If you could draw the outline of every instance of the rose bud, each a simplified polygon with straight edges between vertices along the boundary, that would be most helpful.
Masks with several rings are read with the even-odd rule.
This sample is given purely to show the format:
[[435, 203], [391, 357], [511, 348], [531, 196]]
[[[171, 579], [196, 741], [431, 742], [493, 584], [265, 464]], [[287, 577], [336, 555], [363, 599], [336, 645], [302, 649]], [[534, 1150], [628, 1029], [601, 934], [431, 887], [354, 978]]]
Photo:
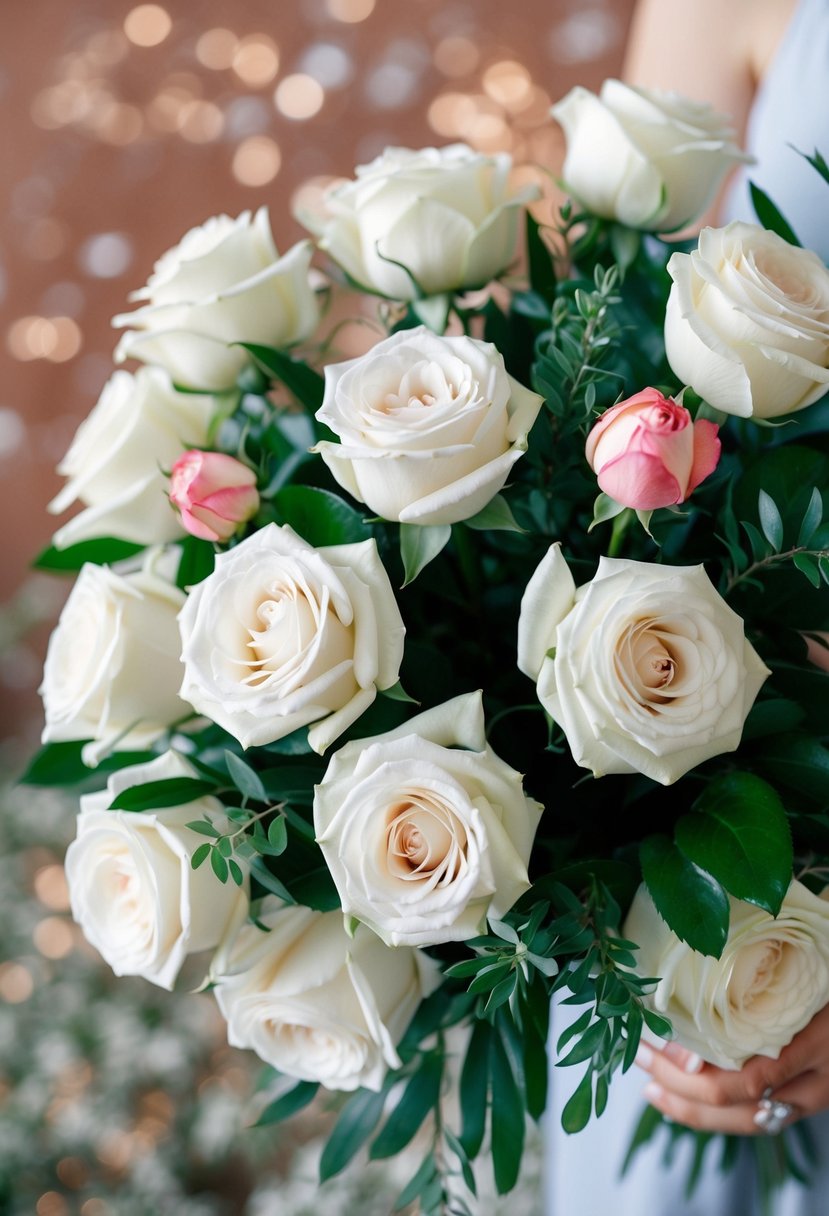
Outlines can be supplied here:
[[254, 472], [235, 458], [220, 453], [191, 450], [183, 454], [171, 469], [169, 498], [180, 512], [182, 525], [191, 534], [199, 538], [215, 542], [226, 541], [258, 510], [260, 500]]
[[693, 421], [687, 409], [651, 387], [646, 389], [606, 411], [593, 426], [586, 443], [586, 457], [603, 492], [624, 506], [640, 510], [650, 510], [683, 502], [703, 479], [712, 473], [719, 460], [721, 445], [717, 436], [718, 425], [706, 420]]

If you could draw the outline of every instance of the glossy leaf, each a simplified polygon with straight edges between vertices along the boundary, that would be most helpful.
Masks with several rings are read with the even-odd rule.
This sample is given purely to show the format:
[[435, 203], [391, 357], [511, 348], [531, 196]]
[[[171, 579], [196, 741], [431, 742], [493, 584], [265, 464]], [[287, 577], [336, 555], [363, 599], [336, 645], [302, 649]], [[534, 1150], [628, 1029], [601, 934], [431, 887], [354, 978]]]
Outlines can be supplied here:
[[323, 1150], [319, 1167], [320, 1182], [324, 1182], [342, 1171], [373, 1133], [381, 1117], [386, 1097], [386, 1089], [377, 1092], [360, 1089], [346, 1101]]
[[292, 357], [283, 351], [268, 346], [249, 343], [240, 343], [253, 357], [259, 366], [284, 384], [303, 406], [311, 412], [318, 410], [322, 403], [324, 392], [324, 377], [300, 360]]
[[274, 496], [273, 503], [283, 520], [301, 537], [316, 548], [361, 542], [371, 538], [371, 528], [365, 522], [364, 515], [349, 505], [340, 495], [327, 490], [301, 485], [285, 486]]
[[517, 1181], [523, 1150], [525, 1127], [525, 1115], [524, 1104], [499, 1034], [493, 1032], [490, 1053], [490, 1071], [492, 1087], [491, 1126], [491, 1149], [496, 1189], [500, 1195], [511, 1190]]
[[777, 207], [763, 190], [750, 180], [749, 186], [753, 208], [760, 224], [778, 235], [792, 245], [799, 247], [800, 243], [791, 227]]
[[268, 797], [260, 777], [248, 763], [229, 750], [225, 750], [224, 757], [231, 780], [244, 797], [253, 799], [260, 802], [267, 802]]
[[484, 1020], [476, 1020], [473, 1025], [461, 1074], [459, 1091], [461, 1115], [461, 1131], [460, 1140], [469, 1158], [476, 1157], [482, 1143], [486, 1124], [490, 1038], [492, 1034], [490, 1024]]
[[655, 835], [645, 839], [639, 848], [644, 880], [659, 913], [678, 937], [702, 954], [719, 957], [727, 938], [729, 918], [728, 898], [720, 883], [711, 875], [688, 859], [667, 836]]
[[66, 573], [75, 574], [87, 563], [111, 565], [141, 552], [145, 546], [111, 537], [103, 537], [83, 541], [63, 548], [48, 546], [31, 562], [34, 568], [57, 573]]
[[426, 1056], [417, 1071], [409, 1080], [399, 1101], [387, 1118], [385, 1123], [370, 1149], [370, 1159], [379, 1159], [396, 1155], [409, 1143], [420, 1127], [429, 1112], [437, 1105], [443, 1071], [443, 1056], [433, 1051]]
[[181, 776], [144, 783], [127, 788], [120, 792], [109, 806], [111, 810], [143, 811], [174, 806], [181, 806], [200, 798], [214, 794], [216, 788], [213, 782], [196, 778]]
[[573, 1134], [583, 1130], [590, 1118], [592, 1111], [592, 1068], [589, 1068], [574, 1092], [568, 1100], [562, 1111], [561, 1122], [564, 1131], [569, 1134]]
[[309, 1105], [316, 1095], [319, 1089], [319, 1084], [314, 1082], [301, 1081], [290, 1090], [266, 1106], [254, 1125], [258, 1127], [274, 1124], [291, 1117]]

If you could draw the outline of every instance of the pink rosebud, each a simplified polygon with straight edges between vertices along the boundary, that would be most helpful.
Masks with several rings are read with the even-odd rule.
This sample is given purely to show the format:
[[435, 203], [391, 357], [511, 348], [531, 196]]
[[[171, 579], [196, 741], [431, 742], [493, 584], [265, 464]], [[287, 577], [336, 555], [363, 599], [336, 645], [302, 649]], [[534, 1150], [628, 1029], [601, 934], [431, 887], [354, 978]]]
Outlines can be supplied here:
[[210, 541], [227, 541], [258, 509], [260, 500], [256, 485], [256, 477], [251, 469], [234, 458], [220, 453], [191, 450], [184, 453], [174, 464], [171, 471], [169, 498], [180, 512], [182, 525], [192, 535]]
[[606, 411], [597, 421], [587, 438], [586, 457], [603, 492], [625, 506], [640, 510], [650, 510], [683, 502], [700, 482], [713, 472], [719, 460], [721, 445], [717, 436], [718, 425], [706, 420], [693, 421], [688, 410], [652, 387], [646, 389]]

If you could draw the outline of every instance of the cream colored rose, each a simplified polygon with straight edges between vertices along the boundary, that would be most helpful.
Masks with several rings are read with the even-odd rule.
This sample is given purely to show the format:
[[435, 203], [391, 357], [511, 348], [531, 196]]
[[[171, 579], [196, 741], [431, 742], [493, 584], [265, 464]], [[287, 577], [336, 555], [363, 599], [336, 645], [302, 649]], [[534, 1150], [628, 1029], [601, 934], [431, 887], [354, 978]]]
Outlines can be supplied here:
[[134, 375], [117, 370], [105, 386], [97, 404], [81, 426], [57, 471], [70, 479], [48, 508], [58, 514], [78, 500], [86, 507], [55, 533], [54, 544], [60, 548], [95, 537], [111, 536], [141, 544], [154, 544], [179, 538], [186, 534], [165, 493], [168, 483], [165, 473], [188, 447], [206, 446], [212, 421], [226, 408], [216, 396], [176, 392], [167, 374], [159, 368], [143, 368]]
[[605, 81], [598, 96], [581, 87], [574, 88], [550, 111], [566, 131], [567, 151], [562, 173], [566, 187], [592, 214], [650, 231], [673, 231], [703, 214], [730, 168], [736, 163], [753, 161], [733, 144], [734, 131], [726, 118], [707, 105], [694, 102], [675, 93], [635, 88], [610, 78]]
[[503, 488], [512, 467], [527, 449], [527, 437], [544, 400], [508, 376], [501, 356], [492, 344], [465, 337], [440, 337], [423, 327], [393, 334], [359, 358], [326, 367], [325, 398], [316, 417], [337, 434], [341, 442], [320, 441], [316, 448], [340, 485], [383, 518], [418, 525], [449, 524], [474, 516]]
[[286, 347], [310, 337], [318, 321], [318, 305], [307, 275], [313, 250], [310, 241], [299, 242], [280, 258], [273, 241], [266, 207], [252, 216], [246, 211], [234, 219], [222, 214], [189, 231], [178, 245], [161, 256], [147, 284], [131, 298], [147, 302], [133, 312], [115, 316], [113, 325], [133, 327], [123, 335], [115, 351], [116, 361], [132, 358], [164, 367], [176, 383], [189, 388], [232, 389], [249, 356], [234, 343], [244, 342]]
[[511, 195], [507, 184], [512, 162], [507, 154], [481, 154], [461, 143], [445, 147], [416, 150], [391, 147], [369, 164], [356, 167], [356, 180], [334, 187], [327, 195], [322, 216], [300, 215], [302, 222], [320, 238], [320, 246], [358, 283], [385, 296], [401, 300], [483, 286], [505, 269], [515, 256], [516, 230], [520, 208], [539, 193], [533, 186]]
[[710, 757], [737, 749], [746, 715], [769, 672], [744, 636], [743, 620], [726, 605], [701, 567], [674, 567], [603, 557], [593, 581], [577, 589], [558, 545], [552, 546], [529, 582], [521, 604], [518, 638], [518, 666], [536, 681], [539, 700], [564, 731], [575, 761], [596, 775], [640, 772], [667, 786]]
[[542, 807], [524, 794], [521, 775], [499, 758], [486, 743], [481, 693], [460, 697], [419, 715], [387, 734], [350, 742], [333, 755], [322, 783], [315, 789], [314, 816], [317, 839], [340, 895], [343, 911], [366, 923], [389, 944], [421, 946], [471, 938], [484, 929], [487, 917], [501, 918], [529, 886], [526, 868]]
[[41, 688], [45, 714], [44, 743], [78, 740], [92, 740], [84, 751], [85, 762], [92, 764], [109, 751], [146, 748], [175, 722], [187, 716], [189, 708], [178, 696], [182, 675], [177, 617], [185, 600], [184, 594], [157, 572], [158, 554], [150, 553], [141, 569], [123, 575], [105, 566], [84, 565], [66, 603], [48, 645]]
[[666, 355], [674, 374], [718, 410], [743, 417], [771, 418], [805, 408], [829, 391], [829, 272], [815, 253], [791, 245], [772, 232], [751, 224], [735, 222], [723, 229], [705, 228], [700, 234], [697, 250], [690, 254], [674, 253], [667, 266], [673, 282], [666, 309], [665, 328]]
[[180, 777], [196, 777], [196, 772], [176, 752], [168, 752], [150, 763], [122, 769], [111, 775], [106, 790], [82, 797], [76, 837], [67, 850], [65, 865], [73, 917], [116, 975], [137, 975], [170, 990], [187, 956], [215, 948], [243, 919], [247, 910], [247, 892], [231, 881], [221, 884], [208, 863], [193, 871], [190, 857], [205, 838], [186, 826], [187, 822], [207, 818], [221, 831], [229, 829], [219, 800], [207, 796], [183, 805], [139, 813], [109, 810], [111, 802], [124, 790], [151, 782]]
[[623, 936], [641, 946], [637, 956], [637, 974], [661, 979], [655, 990], [646, 1000], [653, 1009], [669, 1018], [679, 1043], [722, 1068], [738, 1069], [752, 1055], [760, 1054], [774, 1058], [829, 1000], [829, 903], [793, 880], [776, 919], [752, 904], [730, 898], [730, 926], [727, 940], [720, 959], [699, 954], [679, 939], [660, 917], [644, 885], [639, 888], [623, 929]]
[[232, 1046], [251, 1049], [282, 1074], [321, 1083], [331, 1090], [380, 1089], [387, 1071], [401, 1066], [396, 1049], [421, 1000], [439, 985], [437, 967], [422, 951], [389, 948], [365, 927], [359, 925], [352, 939], [347, 936], [340, 912], [319, 913], [304, 907], [269, 908], [256, 918], [268, 927], [267, 933], [251, 923], [245, 924], [227, 956], [217, 962], [214, 977], [216, 1001], [228, 1023], [228, 1039]]
[[214, 571], [192, 590], [180, 615], [184, 672], [181, 696], [248, 747], [263, 745], [310, 724], [309, 743], [321, 753], [369, 707], [378, 691], [396, 683], [403, 650], [404, 625], [374, 541], [314, 549], [286, 526], [271, 524], [216, 558]]

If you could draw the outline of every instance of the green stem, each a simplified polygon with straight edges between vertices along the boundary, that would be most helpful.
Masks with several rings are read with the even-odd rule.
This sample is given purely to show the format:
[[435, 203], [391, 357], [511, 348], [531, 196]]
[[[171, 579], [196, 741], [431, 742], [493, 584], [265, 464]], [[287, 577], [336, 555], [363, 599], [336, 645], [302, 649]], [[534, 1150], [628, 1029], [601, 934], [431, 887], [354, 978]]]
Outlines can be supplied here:
[[803, 553], [814, 557], [818, 560], [829, 557], [829, 550], [809, 550], [804, 546], [795, 546], [786, 551], [771, 554], [753, 563], [743, 572], [739, 574], [735, 572], [730, 577], [723, 592], [726, 597], [735, 587], [758, 571], [781, 561], [789, 560], [798, 554]]
[[479, 604], [483, 589], [483, 579], [479, 551], [471, 542], [469, 530], [462, 524], [453, 526], [453, 538], [461, 572], [474, 606]]
[[633, 511], [629, 508], [624, 508], [626, 509], [616, 516], [613, 521], [612, 531], [607, 553], [607, 557], [614, 557], [618, 556], [625, 535], [633, 517]]

